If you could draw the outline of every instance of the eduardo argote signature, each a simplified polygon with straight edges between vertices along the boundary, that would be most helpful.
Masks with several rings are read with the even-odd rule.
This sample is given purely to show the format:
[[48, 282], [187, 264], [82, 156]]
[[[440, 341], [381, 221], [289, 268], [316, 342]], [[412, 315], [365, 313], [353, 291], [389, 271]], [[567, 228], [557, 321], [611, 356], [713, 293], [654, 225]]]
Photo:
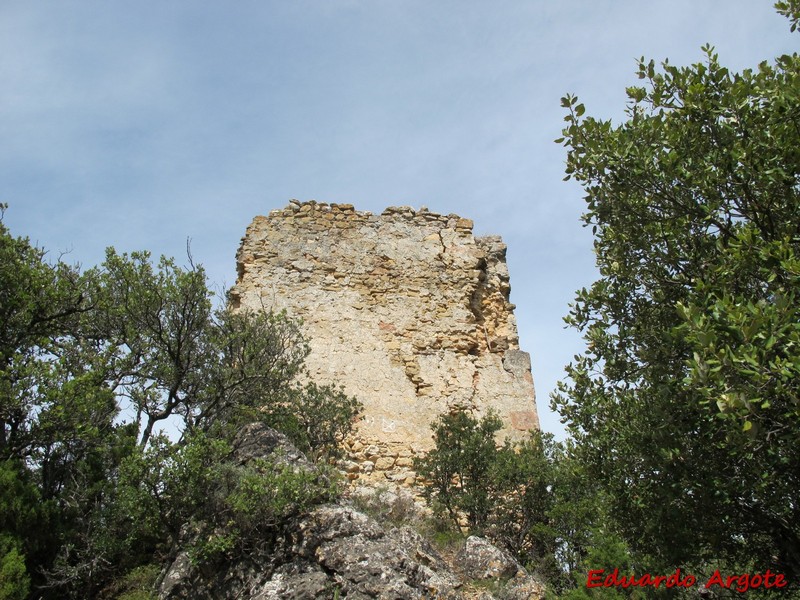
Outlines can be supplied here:
[[[619, 570], [615, 569], [604, 577], [605, 570], [601, 569], [589, 570], [586, 584], [587, 588], [604, 587], [649, 587], [658, 588], [663, 584], [665, 588], [680, 587], [688, 588], [694, 586], [697, 580], [692, 574], [681, 575], [681, 570], [677, 569], [672, 575], [653, 575], [646, 573], [638, 577], [634, 575], [626, 576], [619, 574]], [[787, 583], [784, 574], [774, 573], [768, 569], [764, 573], [744, 574], [723, 576], [717, 569], [703, 585], [707, 589], [716, 586], [723, 588], [732, 588], [739, 592], [761, 588], [768, 589], [785, 587]]]

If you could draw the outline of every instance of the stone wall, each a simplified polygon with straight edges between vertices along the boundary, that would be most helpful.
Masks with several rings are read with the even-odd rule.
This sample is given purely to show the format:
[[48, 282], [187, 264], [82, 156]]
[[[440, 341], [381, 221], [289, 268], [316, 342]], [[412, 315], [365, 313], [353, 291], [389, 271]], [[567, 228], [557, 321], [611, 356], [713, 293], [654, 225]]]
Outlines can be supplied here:
[[538, 425], [529, 355], [519, 349], [505, 256], [506, 247], [498, 236], [473, 237], [471, 220], [407, 207], [389, 207], [380, 215], [356, 211], [351, 205], [292, 201], [287, 207], [256, 218], [248, 228], [237, 255], [238, 281], [230, 297], [234, 308], [281, 310], [301, 319], [312, 350], [306, 363], [316, 382], [340, 384], [364, 404], [364, 417], [354, 438], [348, 441], [350, 479], [413, 483], [412, 458], [432, 447], [431, 422], [439, 415], [462, 405], [482, 416], [491, 406], [501, 415], [505, 426], [500, 436], [518, 437]]

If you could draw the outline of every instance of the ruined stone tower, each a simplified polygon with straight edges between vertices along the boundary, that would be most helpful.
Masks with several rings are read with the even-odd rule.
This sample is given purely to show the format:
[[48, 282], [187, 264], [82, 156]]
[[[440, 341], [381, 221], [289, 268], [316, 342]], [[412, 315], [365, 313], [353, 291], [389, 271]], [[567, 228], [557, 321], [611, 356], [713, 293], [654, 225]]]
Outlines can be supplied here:
[[390, 207], [380, 215], [355, 211], [351, 205], [291, 202], [288, 207], [254, 219], [243, 239], [237, 257], [238, 280], [230, 298], [235, 308], [286, 310], [290, 316], [300, 317], [312, 350], [306, 364], [317, 382], [340, 384], [364, 404], [364, 416], [355, 439], [349, 441], [352, 478], [413, 483], [412, 457], [432, 447], [431, 422], [439, 415], [459, 406], [471, 407], [479, 416], [493, 407], [504, 421], [503, 436], [519, 437], [538, 425], [529, 355], [519, 349], [505, 256], [506, 248], [498, 236], [473, 237], [471, 220], [403, 207]]

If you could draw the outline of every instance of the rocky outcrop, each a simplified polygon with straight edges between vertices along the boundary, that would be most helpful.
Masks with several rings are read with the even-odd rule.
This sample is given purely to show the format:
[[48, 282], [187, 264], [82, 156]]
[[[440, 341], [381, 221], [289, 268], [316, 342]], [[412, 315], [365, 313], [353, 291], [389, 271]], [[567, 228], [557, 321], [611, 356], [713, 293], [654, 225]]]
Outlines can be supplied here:
[[460, 583], [443, 560], [420, 535], [408, 528], [397, 528], [387, 531], [375, 521], [351, 507], [325, 504], [291, 525], [291, 529], [240, 562], [224, 566], [216, 565], [208, 575], [202, 567], [193, 566], [186, 551], [179, 554], [165, 576], [160, 595], [162, 599], [201, 599], [234, 598], [258, 600], [294, 598], [301, 599], [330, 598], [337, 592], [341, 598], [364, 599], [373, 598], [410, 599], [423, 598], [462, 598], [456, 590]]
[[[318, 507], [311, 512], [278, 527], [244, 556], [234, 561], [218, 561], [212, 564], [194, 563], [186, 550], [180, 551], [166, 570], [159, 591], [160, 600], [236, 598], [242, 600], [290, 599], [301, 600], [337, 598], [353, 600], [379, 599], [396, 600], [483, 598], [543, 598], [542, 587], [509, 556], [480, 538], [470, 538], [457, 558], [464, 569], [453, 568], [418, 532], [408, 526], [386, 527], [343, 501]], [[262, 425], [250, 425], [239, 435], [233, 460], [241, 464], [256, 459], [276, 459], [300, 469], [315, 468], [282, 435]], [[470, 581], [477, 578], [503, 581], [502, 594], [496, 596], [470, 589]], [[192, 541], [187, 533], [186, 546]]]
[[355, 436], [346, 443], [352, 462], [347, 469], [349, 479], [364, 482], [414, 483], [413, 458], [432, 447], [430, 424], [436, 417], [457, 407], [468, 407], [480, 416], [490, 408], [498, 412], [505, 425], [499, 436], [517, 438], [538, 427], [530, 358], [520, 350], [505, 258], [506, 247], [498, 236], [473, 237], [473, 222], [455, 215], [438, 215], [423, 208], [391, 207], [379, 215], [357, 211], [350, 205], [292, 201], [286, 208], [255, 219], [248, 228], [237, 256], [238, 281], [229, 298], [234, 309], [285, 311], [301, 320], [312, 351], [306, 362], [315, 381], [340, 385], [364, 404], [364, 417]]
[[499, 581], [504, 582], [501, 597], [505, 600], [530, 600], [544, 597], [545, 587], [534, 578], [529, 576], [525, 570], [509, 553], [495, 546], [485, 539], [477, 536], [469, 536], [463, 546], [457, 554], [455, 560], [459, 570], [464, 576], [472, 580], [485, 581]]

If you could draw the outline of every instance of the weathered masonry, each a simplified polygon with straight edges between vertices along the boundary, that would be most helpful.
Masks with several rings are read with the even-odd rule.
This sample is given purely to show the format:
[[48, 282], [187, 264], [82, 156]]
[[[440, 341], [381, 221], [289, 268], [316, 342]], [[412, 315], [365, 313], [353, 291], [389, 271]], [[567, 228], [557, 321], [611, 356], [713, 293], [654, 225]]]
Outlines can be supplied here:
[[314, 378], [321, 383], [339, 383], [364, 404], [365, 416], [354, 439], [349, 440], [351, 478], [413, 483], [412, 457], [432, 447], [431, 422], [439, 415], [462, 405], [481, 415], [493, 407], [505, 422], [501, 435], [517, 437], [538, 426], [529, 354], [520, 351], [505, 257], [506, 247], [498, 236], [473, 237], [471, 220], [407, 207], [389, 207], [380, 215], [357, 211], [350, 205], [292, 201], [287, 207], [256, 218], [248, 228], [237, 255], [238, 280], [230, 299], [235, 308], [283, 310], [301, 319], [312, 349], [307, 364]]

